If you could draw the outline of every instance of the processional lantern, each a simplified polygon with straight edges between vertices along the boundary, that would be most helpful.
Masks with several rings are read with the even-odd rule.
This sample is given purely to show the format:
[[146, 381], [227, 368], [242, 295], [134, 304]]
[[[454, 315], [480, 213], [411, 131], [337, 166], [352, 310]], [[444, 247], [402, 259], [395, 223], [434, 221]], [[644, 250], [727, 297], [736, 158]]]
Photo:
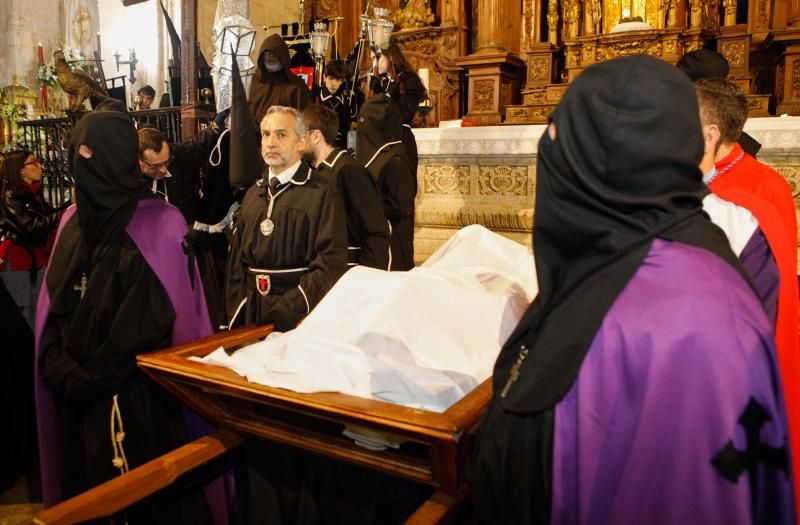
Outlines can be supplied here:
[[309, 35], [310, 39], [311, 53], [316, 65], [315, 70], [315, 80], [318, 85], [322, 85], [322, 74], [324, 62], [327, 55], [328, 44], [331, 36], [327, 29], [327, 25], [323, 22], [315, 22], [314, 29]]
[[394, 27], [394, 23], [389, 20], [389, 9], [376, 7], [373, 11], [374, 15], [367, 23], [367, 32], [370, 43], [370, 48], [377, 53], [388, 48]]

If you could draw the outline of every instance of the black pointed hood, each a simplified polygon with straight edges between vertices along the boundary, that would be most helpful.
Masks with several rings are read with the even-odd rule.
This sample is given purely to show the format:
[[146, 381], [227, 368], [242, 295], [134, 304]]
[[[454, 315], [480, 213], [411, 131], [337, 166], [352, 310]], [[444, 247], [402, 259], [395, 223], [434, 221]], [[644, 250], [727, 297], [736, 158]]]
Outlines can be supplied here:
[[[539, 141], [533, 241], [539, 293], [499, 355], [493, 375], [494, 390], [505, 410], [526, 414], [551, 408], [562, 399], [576, 379], [583, 360], [605, 316], [649, 252], [655, 237], [680, 242], [711, 251], [745, 275], [725, 236], [703, 213], [702, 200], [707, 193], [698, 165], [704, 151], [695, 89], [687, 77], [666, 62], [646, 55], [626, 57], [591, 66], [573, 82], [552, 115], [557, 137], [551, 139], [546, 130]], [[523, 346], [531, 351], [521, 363], [517, 382], [510, 382], [511, 372]]]
[[230, 147], [229, 180], [231, 185], [240, 186], [251, 186], [260, 175], [263, 169], [263, 162], [260, 155], [259, 126], [254, 121], [250, 112], [237, 60], [233, 58], [232, 63], [232, 104], [230, 118]]

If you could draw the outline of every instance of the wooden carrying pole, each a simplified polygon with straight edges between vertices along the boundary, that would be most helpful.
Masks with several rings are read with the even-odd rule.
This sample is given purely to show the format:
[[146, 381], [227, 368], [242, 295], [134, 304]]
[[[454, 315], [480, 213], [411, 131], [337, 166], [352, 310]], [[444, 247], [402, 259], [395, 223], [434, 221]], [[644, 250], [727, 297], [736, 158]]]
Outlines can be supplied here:
[[177, 478], [233, 450], [242, 443], [243, 438], [237, 434], [226, 430], [220, 430], [212, 434], [200, 438], [109, 481], [41, 512], [32, 520], [35, 525], [56, 525], [82, 522], [110, 516], [173, 484]]

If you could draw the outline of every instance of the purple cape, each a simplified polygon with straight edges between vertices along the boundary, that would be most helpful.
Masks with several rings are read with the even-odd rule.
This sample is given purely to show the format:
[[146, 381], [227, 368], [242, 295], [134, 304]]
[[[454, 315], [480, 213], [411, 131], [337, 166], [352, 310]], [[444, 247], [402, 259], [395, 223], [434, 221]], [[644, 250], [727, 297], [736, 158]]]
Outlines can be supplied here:
[[[175, 312], [171, 344], [177, 345], [209, 335], [213, 332], [196, 263], [194, 287], [190, 278], [182, 243], [187, 232], [185, 221], [177, 208], [157, 199], [142, 199], [139, 203], [126, 231], [164, 288]], [[47, 287], [42, 285], [38, 301], [35, 326], [36, 348], [36, 359], [34, 368], [37, 421], [44, 507], [48, 508], [63, 500], [56, 413], [57, 408], [50, 389], [40, 378], [38, 365], [41, 339], [50, 311], [50, 299]], [[219, 478], [206, 487], [206, 493], [216, 525], [227, 524], [227, 511], [225, 507], [223, 479]], [[189, 439], [195, 439], [214, 430], [211, 425], [189, 410], [185, 411]], [[54, 250], [58, 248], [58, 244], [63, 227], [78, 209], [73, 205], [64, 213], [57, 232]]]
[[725, 479], [710, 461], [729, 443], [740, 452], [750, 447], [739, 419], [752, 399], [768, 414], [758, 433], [759, 443], [776, 449], [787, 445], [787, 428], [770, 324], [756, 296], [734, 269], [710, 252], [683, 244], [657, 239], [643, 264], [609, 310], [569, 393], [556, 407], [554, 430], [552, 524], [704, 524], [794, 523], [794, 503], [791, 480], [787, 471], [757, 463], [758, 490], [752, 495], [750, 474], [746, 469], [735, 482]]

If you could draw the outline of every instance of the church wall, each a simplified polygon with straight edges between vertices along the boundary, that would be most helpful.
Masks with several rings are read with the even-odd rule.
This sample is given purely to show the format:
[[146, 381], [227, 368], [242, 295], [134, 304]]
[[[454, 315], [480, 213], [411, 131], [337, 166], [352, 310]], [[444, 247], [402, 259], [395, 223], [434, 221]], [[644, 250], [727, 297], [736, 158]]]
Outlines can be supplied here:
[[[61, 31], [63, 15], [60, 0], [1, 0], [0, 5], [0, 86], [10, 85], [14, 75], [18, 75], [21, 83], [33, 88], [38, 87], [35, 79], [38, 68], [38, 43], [42, 42], [48, 50], [58, 43]], [[45, 61], [49, 60], [49, 56], [45, 56]]]
[[[420, 156], [415, 224], [415, 260], [420, 264], [460, 228], [477, 223], [530, 247], [536, 180], [536, 151], [539, 138], [545, 129], [544, 124], [471, 128], [414, 128]], [[744, 129], [763, 145], [758, 159], [771, 166], [784, 176], [792, 188], [796, 209], [800, 210], [800, 141], [800, 117], [784, 118], [756, 118], [748, 120]]]
[[[257, 51], [263, 39], [276, 30], [265, 31], [262, 27], [267, 26], [297, 22], [298, 18], [299, 2], [295, 0], [250, 0], [249, 5], [251, 22], [256, 31], [255, 43], [252, 57], [255, 63]], [[213, 28], [218, 0], [197, 0], [197, 36], [201, 49], [210, 61], [214, 51]]]

